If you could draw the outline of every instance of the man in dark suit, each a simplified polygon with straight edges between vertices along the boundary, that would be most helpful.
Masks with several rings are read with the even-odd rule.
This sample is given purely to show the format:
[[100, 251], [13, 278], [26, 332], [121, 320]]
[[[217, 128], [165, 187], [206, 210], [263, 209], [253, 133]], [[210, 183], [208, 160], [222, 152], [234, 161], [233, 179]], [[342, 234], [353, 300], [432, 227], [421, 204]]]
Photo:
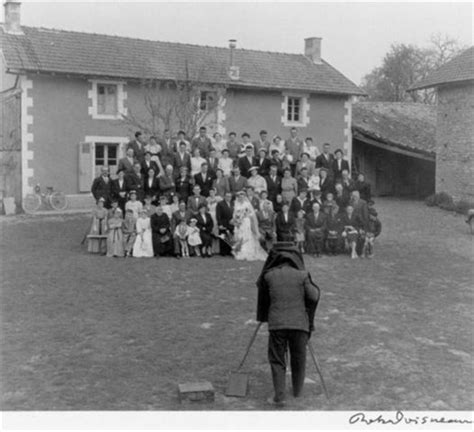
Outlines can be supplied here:
[[186, 142], [181, 140], [178, 144], [178, 150], [174, 155], [174, 171], [179, 174], [181, 166], [185, 166], [190, 172], [191, 168], [191, 158], [190, 154], [186, 151]]
[[235, 132], [231, 132], [228, 134], [227, 147], [229, 151], [229, 155], [231, 159], [236, 160], [238, 158], [241, 151], [241, 145], [240, 143], [236, 141], [236, 134]]
[[130, 148], [134, 150], [134, 157], [140, 162], [142, 162], [144, 158], [144, 151], [145, 153], [144, 147], [145, 143], [143, 139], [143, 135], [142, 132], [138, 131], [135, 134], [135, 139], [129, 142], [127, 146], [127, 150], [128, 149]]
[[135, 190], [137, 194], [137, 200], [143, 201], [144, 197], [144, 177], [141, 173], [141, 165], [138, 161], [134, 165], [134, 171], [126, 175], [125, 181], [127, 192], [130, 192], [131, 190]]
[[278, 213], [275, 222], [276, 231], [277, 237], [277, 241], [288, 242], [294, 241], [295, 219], [294, 215], [289, 211], [289, 204], [285, 201], [282, 206], [282, 211]]
[[328, 170], [328, 176], [331, 180], [333, 176], [332, 172], [334, 157], [330, 152], [330, 144], [328, 143], [324, 143], [323, 146], [323, 151], [320, 155], [316, 157], [316, 168], [324, 168]]
[[173, 150], [176, 145], [174, 141], [171, 136], [171, 133], [169, 129], [165, 129], [163, 133], [163, 137], [158, 141], [161, 147], [160, 158], [163, 167], [165, 167], [169, 164], [173, 165], [174, 161], [174, 154]]
[[258, 168], [258, 174], [265, 178], [269, 173], [270, 171], [270, 167], [271, 163], [269, 158], [267, 156], [267, 150], [264, 148], [260, 148], [259, 153], [258, 151], [258, 156], [256, 159], [256, 165]]
[[247, 179], [241, 175], [240, 170], [240, 169], [237, 165], [233, 170], [233, 174], [229, 179], [229, 185], [230, 191], [234, 197], [236, 196], [237, 192], [238, 192], [246, 188], [247, 184]]
[[207, 158], [209, 155], [210, 150], [212, 146], [212, 143], [210, 139], [207, 135], [207, 131], [206, 127], [201, 127], [199, 130], [199, 136], [194, 139], [193, 140], [191, 144], [192, 150], [193, 153], [196, 148], [199, 148], [200, 152], [200, 154], [203, 158]]
[[239, 158], [238, 162], [238, 166], [242, 175], [247, 178], [249, 178], [250, 174], [249, 170], [252, 166], [256, 166], [257, 160], [256, 162], [256, 158], [253, 156], [253, 149], [251, 145], [249, 145], [245, 147], [245, 156]]
[[302, 189], [304, 189], [308, 190], [309, 188], [309, 179], [308, 168], [304, 166], [301, 170], [301, 174], [300, 175], [297, 179], [297, 183], [298, 191]]
[[201, 189], [199, 185], [195, 185], [193, 188], [193, 195], [188, 197], [187, 206], [187, 208], [192, 214], [194, 218], [197, 213], [201, 204], [207, 204], [206, 198], [205, 197], [201, 195]]
[[270, 167], [270, 173], [266, 178], [268, 194], [268, 199], [272, 201], [274, 205], [276, 201], [276, 196], [281, 193], [281, 178], [278, 174], [278, 169], [277, 165], [273, 164]]
[[208, 163], [208, 170], [211, 176], [214, 178], [216, 177], [216, 172], [218, 168], [219, 159], [216, 156], [216, 150], [212, 147], [209, 154], [209, 158], [207, 159]]
[[330, 192], [333, 193], [334, 191], [334, 187], [332, 182], [328, 175], [328, 171], [326, 168], [322, 167], [319, 172], [320, 178], [320, 188], [323, 200], [327, 199], [326, 198], [326, 194]]
[[209, 192], [212, 187], [214, 178], [208, 171], [208, 163], [204, 161], [201, 165], [201, 172], [194, 176], [194, 180], [195, 184], [200, 186], [202, 196], [207, 197], [209, 196]]
[[132, 173], [133, 171], [133, 167], [137, 160], [134, 156], [134, 152], [133, 148], [127, 148], [125, 157], [120, 159], [118, 163], [118, 170], [122, 170], [127, 174]]
[[335, 159], [333, 162], [333, 166], [332, 168], [335, 182], [336, 181], [340, 181], [342, 178], [342, 171], [345, 170], [350, 171], [350, 169], [348, 161], [343, 159], [343, 152], [340, 148], [335, 151]]
[[156, 162], [151, 160], [151, 153], [147, 151], [145, 153], [143, 162], [141, 164], [141, 173], [146, 177], [148, 176], [148, 172], [150, 168], [154, 170], [155, 174], [159, 174], [159, 170], [158, 166]]
[[[216, 210], [216, 218], [218, 227], [218, 231], [219, 235], [224, 235], [227, 239], [233, 234], [234, 227], [231, 222], [233, 215], [232, 193], [226, 192], [224, 196], [224, 200], [217, 203]], [[220, 254], [225, 256], [226, 255], [232, 255], [232, 250], [228, 243], [224, 241], [220, 240]]]
[[125, 177], [125, 172], [122, 170], [117, 170], [117, 179], [113, 180], [111, 185], [113, 198], [117, 200], [119, 204], [119, 206], [122, 211], [123, 215], [125, 215], [125, 206], [127, 199], [127, 191]]
[[108, 167], [104, 166], [101, 169], [101, 174], [99, 177], [95, 178], [93, 182], [91, 187], [91, 191], [96, 201], [100, 198], [104, 198], [104, 205], [106, 208], [110, 208], [111, 201], [112, 195], [112, 182], [109, 176], [109, 171]]

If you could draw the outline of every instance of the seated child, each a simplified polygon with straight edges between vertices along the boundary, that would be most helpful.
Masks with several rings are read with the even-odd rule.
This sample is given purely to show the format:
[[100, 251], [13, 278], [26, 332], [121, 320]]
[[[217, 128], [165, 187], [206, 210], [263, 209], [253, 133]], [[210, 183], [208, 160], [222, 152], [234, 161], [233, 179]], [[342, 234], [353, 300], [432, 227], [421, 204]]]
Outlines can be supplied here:
[[168, 197], [165, 195], [161, 195], [159, 201], [159, 205], [161, 205], [163, 212], [163, 213], [167, 214], [169, 219], [171, 220], [172, 218], [172, 214], [171, 207], [168, 203]]
[[120, 208], [118, 208], [118, 201], [113, 201], [111, 210], [109, 212], [109, 217], [107, 221], [108, 228], [107, 241], [107, 251], [106, 255], [109, 257], [123, 257], [124, 255], [123, 241], [122, 226], [123, 220], [122, 216], [122, 212]]
[[171, 194], [172, 198], [172, 201], [170, 205], [170, 209], [171, 213], [172, 214], [178, 211], [179, 209], [179, 197], [177, 194], [173, 193]]
[[179, 240], [181, 255], [181, 256], [185, 257], [189, 257], [188, 239], [190, 232], [190, 227], [186, 224], [186, 220], [182, 219], [177, 226], [175, 230], [175, 235]]
[[191, 218], [189, 222], [189, 226], [188, 243], [191, 248], [191, 250], [195, 255], [200, 256], [201, 256], [200, 251], [200, 246], [202, 243], [200, 235], [200, 231], [196, 224], [197, 224], [197, 219], [195, 218]]
[[128, 209], [125, 214], [125, 218], [122, 223], [123, 244], [124, 252], [125, 257], [130, 256], [132, 253], [133, 246], [135, 242], [136, 238], [136, 219], [134, 218], [133, 209]]
[[365, 239], [362, 256], [369, 258], [373, 258], [374, 254], [374, 242], [376, 237], [381, 233], [382, 227], [381, 223], [377, 216], [377, 212], [374, 207], [370, 207], [368, 212], [368, 216], [367, 229], [365, 235]]
[[297, 212], [297, 217], [295, 221], [295, 237], [296, 245], [300, 251], [301, 253], [305, 253], [304, 247], [305, 239], [305, 213], [302, 209]]

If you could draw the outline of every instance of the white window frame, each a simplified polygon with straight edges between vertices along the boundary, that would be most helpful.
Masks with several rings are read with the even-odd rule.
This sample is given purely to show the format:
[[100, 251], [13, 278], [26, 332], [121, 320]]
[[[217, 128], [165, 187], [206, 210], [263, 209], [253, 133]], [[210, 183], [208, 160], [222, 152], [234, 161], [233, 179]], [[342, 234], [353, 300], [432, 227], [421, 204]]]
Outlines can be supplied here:
[[98, 136], [85, 136], [84, 142], [91, 144], [93, 148], [93, 152], [91, 149], [91, 156], [90, 160], [91, 166], [91, 183], [95, 177], [95, 167], [96, 169], [95, 160], [95, 147], [97, 143], [102, 144], [118, 144], [117, 155], [117, 163], [124, 157], [127, 145], [131, 138], [124, 137]]
[[[89, 114], [93, 119], [104, 120], [121, 120], [123, 115], [127, 115], [127, 108], [123, 105], [127, 97], [127, 94], [124, 88], [126, 83], [123, 81], [97, 80], [90, 80], [91, 88], [88, 93], [88, 96], [91, 101], [91, 105], [89, 108]], [[98, 85], [115, 85], [117, 88], [117, 114], [98, 114]]]
[[[289, 127], [306, 127], [310, 123], [309, 114], [310, 107], [309, 100], [309, 95], [300, 93], [283, 93], [281, 98], [283, 98], [281, 107], [283, 112], [281, 120], [283, 125]], [[299, 121], [292, 121], [288, 120], [288, 104], [290, 98], [300, 99], [300, 104]]]

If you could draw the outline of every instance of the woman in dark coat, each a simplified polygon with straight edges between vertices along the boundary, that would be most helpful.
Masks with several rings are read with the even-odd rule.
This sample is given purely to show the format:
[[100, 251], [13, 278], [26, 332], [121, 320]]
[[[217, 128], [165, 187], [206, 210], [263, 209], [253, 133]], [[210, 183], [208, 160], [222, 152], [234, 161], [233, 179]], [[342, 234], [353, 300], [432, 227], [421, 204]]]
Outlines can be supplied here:
[[312, 204], [312, 210], [307, 214], [305, 226], [306, 236], [306, 250], [308, 254], [315, 255], [319, 257], [322, 251], [325, 238], [327, 225], [326, 216], [320, 209], [320, 205], [317, 203]]
[[156, 209], [156, 213], [150, 217], [150, 222], [152, 233], [153, 250], [155, 256], [161, 256], [166, 255], [172, 252], [172, 239], [170, 231], [170, 221], [168, 216], [163, 210], [162, 206], [158, 205]]
[[213, 225], [213, 221], [211, 215], [207, 211], [207, 207], [205, 204], [201, 204], [198, 209], [198, 214], [196, 215], [197, 223], [196, 224], [200, 231], [200, 235], [202, 243], [201, 249], [202, 253], [202, 257], [212, 257], [212, 242], [213, 238], [212, 235]]
[[160, 189], [159, 180], [153, 168], [150, 168], [147, 173], [147, 177], [145, 179], [144, 186], [144, 190], [145, 196], [150, 196], [152, 199], [152, 203], [155, 204], [159, 201], [158, 200]]

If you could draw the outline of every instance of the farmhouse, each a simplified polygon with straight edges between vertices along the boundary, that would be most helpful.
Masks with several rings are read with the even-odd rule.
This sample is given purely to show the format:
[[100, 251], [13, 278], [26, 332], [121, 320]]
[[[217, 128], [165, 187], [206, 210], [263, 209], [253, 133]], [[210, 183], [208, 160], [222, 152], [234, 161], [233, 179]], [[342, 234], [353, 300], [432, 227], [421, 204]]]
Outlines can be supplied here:
[[290, 127], [297, 127], [301, 137], [312, 136], [318, 145], [330, 142], [334, 148], [343, 147], [347, 160], [352, 158], [351, 115], [351, 96], [364, 94], [357, 86], [321, 58], [321, 39], [314, 37], [305, 39], [303, 54], [293, 54], [237, 49], [233, 40], [228, 48], [203, 46], [135, 39], [123, 37], [21, 26], [20, 20], [20, 2], [6, 1], [5, 6], [5, 23], [0, 26], [1, 56], [0, 91], [16, 88], [21, 90], [21, 192], [24, 197], [37, 184], [53, 186], [72, 196], [90, 191], [91, 181], [105, 163], [114, 169], [133, 131], [122, 121], [122, 116], [132, 112], [136, 115], [144, 110], [143, 89], [140, 84], [144, 79], [160, 81], [181, 79], [185, 71], [202, 86], [203, 102], [219, 88], [216, 116], [208, 126], [209, 131], [248, 133], [255, 139], [262, 128], [286, 138]]
[[474, 64], [474, 47], [471, 47], [441, 67], [426, 78], [409, 89], [415, 90], [433, 87], [437, 89], [437, 119], [436, 142], [436, 192], [445, 192], [449, 194], [456, 200], [465, 200], [469, 202], [474, 202]]
[[371, 183], [374, 195], [379, 196], [408, 196], [420, 198], [424, 198], [433, 193], [435, 185], [435, 164], [436, 108], [427, 104], [400, 102], [358, 102], [353, 105], [352, 127], [353, 143], [353, 169], [356, 173], [361, 172], [365, 174], [366, 180]]

